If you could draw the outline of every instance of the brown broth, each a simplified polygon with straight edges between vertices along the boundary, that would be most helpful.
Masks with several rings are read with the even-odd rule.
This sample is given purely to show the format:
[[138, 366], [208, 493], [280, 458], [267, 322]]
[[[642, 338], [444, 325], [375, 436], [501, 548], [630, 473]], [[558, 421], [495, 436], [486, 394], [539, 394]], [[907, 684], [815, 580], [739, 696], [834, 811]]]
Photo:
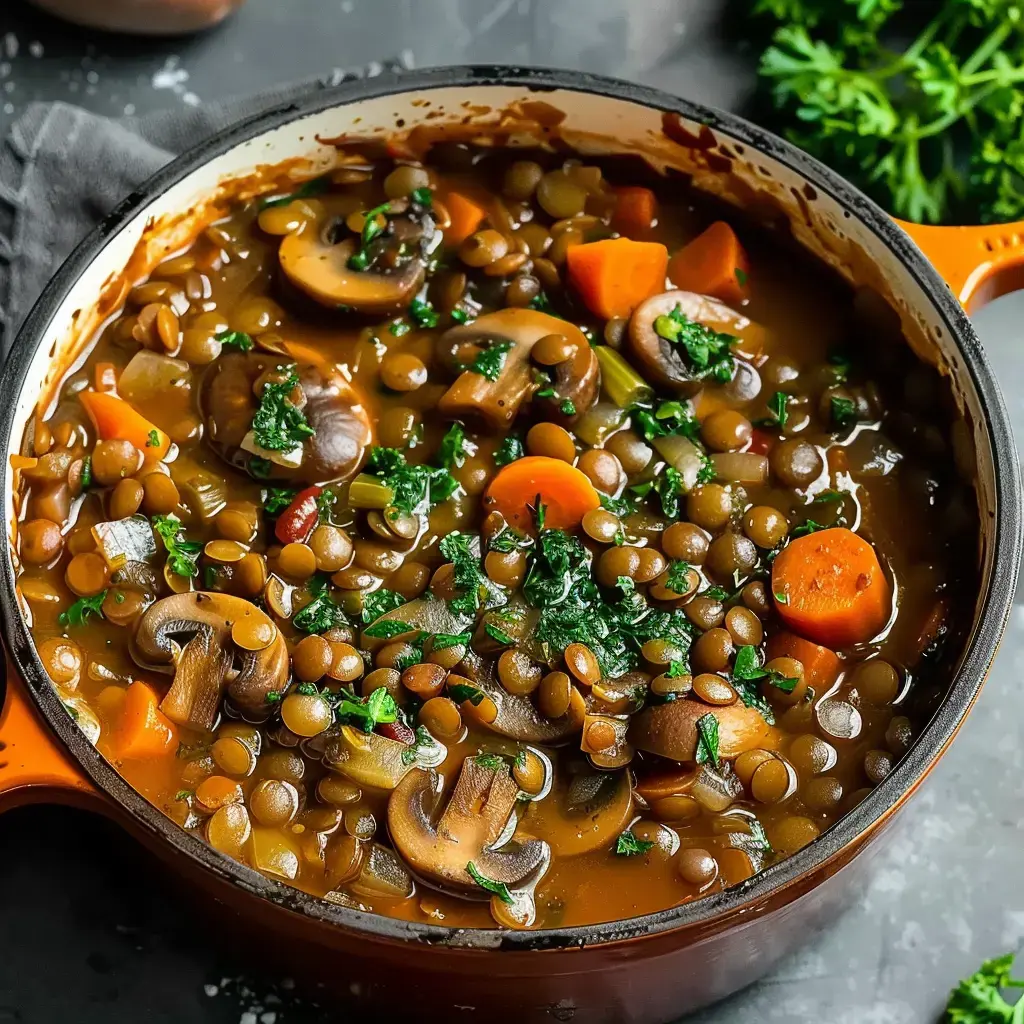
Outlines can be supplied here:
[[[524, 807], [516, 835], [548, 840], [553, 861], [536, 888], [536, 927], [587, 924], [661, 910], [734, 884], [799, 847], [839, 819], [874, 783], [864, 771], [868, 752], [887, 751], [898, 760], [906, 741], [886, 734], [895, 716], [907, 716], [916, 730], [947, 671], [943, 649], [955, 649], [959, 609], [969, 606], [977, 530], [972, 496], [950, 477], [945, 387], [934, 372], [915, 363], [905, 345], [862, 320], [850, 291], [795, 248], [677, 184], [643, 178], [658, 194], [658, 221], [644, 236], [675, 251], [719, 217], [733, 224], [750, 258], [749, 297], [741, 313], [763, 329], [763, 346], [752, 361], [765, 381], [759, 398], [735, 401], [721, 385], [706, 386], [694, 402], [699, 419], [728, 406], [756, 421], [766, 415], [765, 396], [781, 387], [796, 396], [793, 416], [808, 423], [795, 435], [816, 445], [825, 458], [826, 477], [812, 488], [850, 491], [840, 506], [773, 480], [734, 491], [735, 516], [751, 505], [771, 505], [786, 514], [791, 528], [810, 518], [823, 526], [850, 525], [872, 542], [895, 590], [897, 614], [880, 639], [839, 652], [844, 670], [832, 687], [792, 706], [771, 696], [778, 722], [776, 757], [787, 758], [794, 741], [810, 734], [828, 742], [835, 764], [819, 774], [796, 772], [793, 793], [778, 804], [758, 804], [744, 788], [729, 807], [717, 813], [698, 803], [695, 817], [658, 823], [638, 801], [597, 848], [576, 854], [591, 823], [564, 817], [553, 795]], [[278, 238], [259, 230], [255, 203], [246, 203], [203, 234], [187, 252], [195, 266], [172, 277], [156, 269], [150, 281], [165, 281], [183, 332], [247, 331], [265, 345], [273, 334], [347, 370], [375, 426], [377, 444], [401, 448], [403, 417], [416, 424], [409, 461], [432, 461], [448, 425], [434, 411], [450, 380], [434, 356], [437, 338], [452, 325], [441, 299], [444, 275], [463, 269], [484, 312], [501, 306], [507, 279], [464, 267], [450, 246], [428, 292], [441, 313], [440, 327], [393, 334], [387, 317], [363, 318], [318, 306], [282, 278], [277, 265]], [[93, 617], [84, 629], [58, 620], [76, 598], [64, 579], [70, 555], [95, 549], [89, 527], [108, 518], [110, 488], [94, 487], [72, 501], [61, 554], [42, 565], [26, 563], [19, 579], [36, 641], [69, 636], [83, 656], [80, 679], [59, 689], [76, 714], [96, 716], [99, 749], [140, 793], [180, 824], [201, 833], [208, 816], [195, 803], [195, 786], [215, 769], [208, 751], [213, 738], [242, 727], [236, 712], [220, 715], [213, 732], [179, 728], [179, 755], [123, 760], [113, 746], [129, 680], [145, 680], [163, 695], [172, 677], [141, 668], [132, 657], [126, 628]], [[347, 820], [319, 841], [307, 815], [324, 806], [315, 785], [330, 769], [275, 740], [287, 738], [268, 707], [268, 719], [253, 726], [261, 744], [252, 774], [237, 778], [247, 803], [260, 780], [281, 776], [281, 752], [290, 749], [300, 758], [302, 811], [284, 827], [255, 826], [262, 840], [278, 844], [287, 868], [269, 873], [317, 895], [329, 892], [381, 914], [458, 926], [492, 925], [487, 900], [460, 898], [417, 881], [413, 896], [395, 900], [330, 880], [321, 855], [345, 834]], [[140, 410], [177, 444], [177, 457], [166, 466], [184, 496], [184, 478], [202, 469], [224, 485], [228, 501], [261, 507], [266, 484], [230, 466], [211, 449], [197, 400], [204, 366], [195, 365], [192, 389], [173, 388]], [[132, 333], [141, 308], [160, 290], [146, 285], [97, 339], [83, 366], [69, 376], [47, 424], [55, 438], [75, 426], [66, 448], [78, 459], [94, 448], [96, 433], [77, 396], [106, 362], [118, 377], [141, 346]], [[452, 531], [479, 532], [484, 515], [479, 491], [495, 471], [492, 457], [501, 437], [468, 426], [478, 451], [452, 472], [467, 492], [433, 508], [422, 535], [400, 557], [435, 570], [444, 562], [437, 543]], [[500, 183], [509, 155], [441, 147], [428, 161], [436, 196], [458, 191], [481, 203], [492, 225], [502, 223]], [[817, 405], [836, 369], [829, 357], [839, 349], [851, 356], [850, 385], [879, 411], [850, 430], [830, 430]], [[364, 184], [336, 186], [310, 202], [339, 218], [381, 203], [385, 161]], [[439, 768], [449, 794], [464, 758], [484, 750], [514, 756], [519, 745], [473, 723]], [[853, 666], [873, 656], [887, 660], [900, 673], [897, 699], [874, 705], [851, 684]], [[430, 368], [427, 384], [407, 393], [388, 392], [379, 381], [382, 356], [399, 351], [416, 355]], [[846, 740], [829, 734], [817, 720], [817, 707], [827, 699], [843, 700], [859, 714], [860, 728]], [[678, 870], [678, 848], [705, 848], [717, 858], [718, 874], [704, 886], [685, 881]], [[668, 521], [651, 503], [625, 523], [627, 542], [656, 546]], [[545, 750], [554, 765], [554, 795], [585, 761], [574, 740]], [[601, 337], [605, 326], [570, 292], [552, 290], [549, 297], [560, 313]], [[364, 545], [376, 539], [362, 510], [349, 509], [341, 486], [336, 523]], [[387, 791], [364, 789], [357, 803], [376, 820], [375, 840], [387, 847]], [[215, 519], [204, 521], [187, 501], [178, 511], [190, 542], [222, 538]], [[616, 855], [614, 838], [636, 820], [653, 845], [639, 856]], [[634, 184], [641, 179], [635, 166], [613, 160], [588, 162], [603, 169], [605, 181]], [[250, 549], [277, 565], [271, 520], [264, 515]], [[834, 780], [840, 796], [827, 808], [804, 799], [823, 774]], [[641, 780], [669, 764], [639, 749], [626, 770]], [[27, 521], [47, 517], [39, 482], [26, 479]], [[608, 192], [603, 185], [587, 202], [599, 217], [608, 217]], [[359, 592], [333, 590], [337, 602], [356, 618]], [[274, 620], [292, 647], [304, 635], [285, 619]], [[551, 224], [553, 218], [529, 202], [527, 224]], [[557, 167], [551, 154], [519, 154], [515, 157]], [[771, 848], [751, 837], [750, 823], [756, 816]], [[25, 450], [41, 457], [48, 444], [28, 437]], [[768, 637], [781, 628], [775, 614], [762, 615]], [[240, 856], [254, 864], [251, 837]], [[200, 559], [201, 585], [210, 560]], [[159, 597], [171, 593], [161, 575]], [[590, 235], [608, 233], [600, 220]]]

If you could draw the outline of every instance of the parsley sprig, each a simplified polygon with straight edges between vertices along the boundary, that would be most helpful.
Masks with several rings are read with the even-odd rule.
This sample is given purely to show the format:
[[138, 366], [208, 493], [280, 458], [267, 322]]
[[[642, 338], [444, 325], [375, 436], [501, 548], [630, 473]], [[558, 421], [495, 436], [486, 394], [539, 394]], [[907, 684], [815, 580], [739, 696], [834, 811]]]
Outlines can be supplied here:
[[658, 336], [682, 348], [695, 371], [694, 376], [699, 379], [712, 379], [722, 384], [731, 380], [735, 369], [735, 362], [731, 349], [731, 344], [737, 340], [734, 336], [716, 331], [686, 316], [677, 305], [669, 314], [658, 316], [654, 322], [654, 330]]
[[421, 464], [409, 464], [403, 452], [393, 448], [373, 447], [365, 472], [377, 476], [393, 493], [393, 504], [402, 511], [411, 514], [425, 512], [451, 497], [460, 486], [447, 468], [437, 468]]
[[301, 409], [292, 403], [291, 397], [300, 384], [296, 366], [286, 367], [288, 373], [283, 381], [267, 381], [260, 397], [260, 404], [254, 416], [252, 424], [255, 442], [266, 451], [292, 451], [315, 433]]
[[161, 539], [167, 553], [167, 565], [171, 572], [184, 577], [196, 577], [199, 573], [197, 557], [202, 549], [202, 543], [185, 541], [182, 536], [183, 525], [175, 514], [153, 516], [151, 521], [153, 529]]

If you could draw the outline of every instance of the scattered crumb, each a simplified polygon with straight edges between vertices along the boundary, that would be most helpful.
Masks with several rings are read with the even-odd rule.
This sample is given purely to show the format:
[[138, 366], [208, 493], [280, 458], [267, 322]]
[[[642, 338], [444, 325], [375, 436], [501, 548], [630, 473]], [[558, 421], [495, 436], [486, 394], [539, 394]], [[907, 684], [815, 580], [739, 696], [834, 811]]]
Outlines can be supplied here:
[[39, 58], [43, 56], [44, 52], [43, 44], [38, 41], [29, 42], [28, 51], [31, 56], [35, 58]]

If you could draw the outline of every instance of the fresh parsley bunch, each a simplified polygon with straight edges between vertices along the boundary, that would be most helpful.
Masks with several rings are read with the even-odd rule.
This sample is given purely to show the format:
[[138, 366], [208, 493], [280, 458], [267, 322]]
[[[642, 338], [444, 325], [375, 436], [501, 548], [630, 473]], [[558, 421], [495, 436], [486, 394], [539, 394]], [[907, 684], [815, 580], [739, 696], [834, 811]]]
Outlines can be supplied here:
[[999, 222], [1024, 217], [1024, 6], [1017, 0], [945, 0], [904, 7], [903, 0], [755, 0], [754, 13], [772, 16], [780, 23], [760, 60], [760, 73], [776, 113], [776, 124], [792, 141], [847, 176], [893, 213], [914, 222]]

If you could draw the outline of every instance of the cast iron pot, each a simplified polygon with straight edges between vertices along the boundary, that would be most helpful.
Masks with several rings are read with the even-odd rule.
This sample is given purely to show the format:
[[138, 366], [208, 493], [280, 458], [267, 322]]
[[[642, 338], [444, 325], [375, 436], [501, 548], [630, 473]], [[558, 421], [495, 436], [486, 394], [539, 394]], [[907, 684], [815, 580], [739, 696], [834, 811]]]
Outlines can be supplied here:
[[[647, 152], [655, 162], [683, 169], [697, 185], [739, 204], [768, 200], [796, 240], [856, 283], [867, 283], [889, 297], [916, 351], [948, 374], [961, 415], [957, 449], [962, 470], [974, 478], [980, 508], [979, 591], [966, 647], [955, 656], [946, 699], [890, 776], [848, 815], [802, 851], [728, 891], [660, 913], [595, 926], [537, 931], [465, 930], [394, 920], [337, 907], [269, 879], [221, 855], [181, 829], [134, 792], [94, 748], [63, 708], [41, 666], [19, 607], [10, 552], [0, 557], [0, 598], [9, 669], [6, 703], [0, 722], [0, 807], [50, 799], [88, 806], [115, 819], [164, 859], [172, 870], [245, 917], [248, 929], [313, 964], [323, 980], [378, 1015], [395, 1009], [396, 991], [420, 1020], [664, 1022], [749, 984], [831, 918], [861, 889], [877, 839], [944, 752], [980, 691], [1010, 609], [1020, 554], [1020, 481], [1006, 411], [975, 333], [959, 303], [1013, 288], [1011, 269], [1024, 253], [1016, 227], [924, 229], [898, 225], [843, 179], [782, 140], [740, 119], [647, 88], [580, 73], [489, 67], [441, 69], [351, 83], [252, 118], [175, 161], [127, 199], [78, 247], [45, 291], [23, 327], [2, 377], [0, 427], [8, 455], [19, 450], [24, 429], [47, 379], [63, 372], [77, 342], [116, 306], [119, 293], [110, 286], [131, 258], [138, 276], [196, 231], [181, 212], [199, 210], [223, 180], [262, 165], [327, 153], [315, 138], [392, 131], [434, 119], [488, 118], [522, 100], [544, 101], [565, 113], [561, 130], [579, 145]], [[12, 529], [10, 460], [5, 458], [4, 516]]]

